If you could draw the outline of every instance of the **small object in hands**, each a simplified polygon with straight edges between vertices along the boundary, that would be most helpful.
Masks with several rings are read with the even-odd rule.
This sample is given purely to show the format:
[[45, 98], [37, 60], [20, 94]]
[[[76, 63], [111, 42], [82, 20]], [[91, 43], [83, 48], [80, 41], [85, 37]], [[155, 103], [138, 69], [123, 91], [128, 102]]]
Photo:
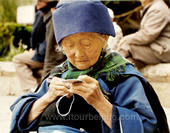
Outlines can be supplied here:
[[61, 82], [68, 83], [79, 83], [84, 82], [82, 80], [78, 79], [66, 79]]
[[49, 76], [46, 81], [47, 81], [48, 87], [50, 83], [54, 76]]

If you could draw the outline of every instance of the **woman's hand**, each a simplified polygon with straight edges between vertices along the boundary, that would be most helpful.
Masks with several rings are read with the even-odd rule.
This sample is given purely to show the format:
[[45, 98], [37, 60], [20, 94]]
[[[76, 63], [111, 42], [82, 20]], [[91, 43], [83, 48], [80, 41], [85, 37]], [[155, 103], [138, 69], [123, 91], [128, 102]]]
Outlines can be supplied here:
[[94, 107], [100, 115], [104, 121], [108, 126], [110, 129], [111, 127], [112, 111], [113, 106], [112, 105], [109, 101], [105, 98], [100, 89], [99, 82], [96, 80], [86, 75], [82, 75], [77, 78], [83, 81], [82, 83], [73, 83], [71, 88], [70, 91], [71, 92], [79, 95], [85, 99], [87, 103]]
[[50, 81], [49, 90], [48, 89], [47, 93], [37, 100], [36, 100], [32, 106], [32, 107], [28, 116], [28, 123], [27, 123], [28, 125], [40, 115], [49, 104], [55, 100], [56, 100], [57, 97], [60, 96], [67, 94], [72, 95], [68, 90], [69, 88], [68, 84], [62, 82], [63, 79], [55, 77]]
[[83, 76], [80, 76], [77, 78], [83, 81], [82, 83], [73, 83], [71, 89], [69, 91], [72, 93], [78, 94], [79, 95], [85, 99], [87, 103], [93, 106], [99, 103], [99, 100], [103, 100], [101, 99], [105, 98], [100, 89], [100, 87], [98, 81], [86, 75], [81, 75]]
[[67, 94], [69, 94], [68, 98], [71, 94], [72, 95], [69, 91], [70, 87], [70, 85], [66, 83], [63, 83], [62, 81], [63, 79], [56, 77], [54, 77], [50, 82], [49, 89], [47, 93], [46, 92], [46, 96], [49, 98], [46, 98], [52, 102], [55, 100], [56, 100], [57, 97], [60, 96]]

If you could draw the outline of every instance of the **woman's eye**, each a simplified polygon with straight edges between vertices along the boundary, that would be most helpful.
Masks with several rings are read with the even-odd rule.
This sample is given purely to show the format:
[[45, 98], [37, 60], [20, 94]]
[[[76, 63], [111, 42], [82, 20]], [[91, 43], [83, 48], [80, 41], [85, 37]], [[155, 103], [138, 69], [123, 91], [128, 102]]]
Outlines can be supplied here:
[[67, 47], [71, 48], [71, 47], [75, 46], [72, 44], [68, 44]]
[[72, 42], [69, 42], [65, 43], [65, 45], [67, 48], [71, 48], [74, 47], [74, 43]]
[[81, 44], [83, 44], [85, 46], [90, 46], [91, 43], [90, 40], [81, 40]]

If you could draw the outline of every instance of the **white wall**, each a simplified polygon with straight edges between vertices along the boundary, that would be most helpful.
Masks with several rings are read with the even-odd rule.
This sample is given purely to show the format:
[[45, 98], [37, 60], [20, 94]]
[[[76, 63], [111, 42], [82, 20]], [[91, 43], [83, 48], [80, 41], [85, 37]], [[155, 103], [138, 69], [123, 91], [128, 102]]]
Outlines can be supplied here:
[[33, 24], [35, 17], [35, 5], [28, 5], [24, 6], [19, 6], [17, 9], [17, 23], [22, 24]]

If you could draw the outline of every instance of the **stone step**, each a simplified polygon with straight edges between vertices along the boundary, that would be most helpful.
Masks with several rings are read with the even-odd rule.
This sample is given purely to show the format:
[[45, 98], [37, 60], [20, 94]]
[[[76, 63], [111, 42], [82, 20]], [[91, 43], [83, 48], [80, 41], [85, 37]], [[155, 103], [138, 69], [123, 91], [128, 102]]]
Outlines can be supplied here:
[[170, 63], [160, 63], [162, 64], [153, 65], [149, 65], [145, 67], [144, 68], [139, 70], [142, 74], [149, 82], [153, 87], [159, 98], [162, 105], [162, 106], [170, 108]]
[[18, 77], [17, 77], [15, 68], [12, 62], [0, 62], [0, 84], [1, 88], [0, 91], [0, 95], [8, 95], [21, 96], [19, 95], [23, 94], [22, 90], [21, 90]]
[[12, 62], [0, 62], [0, 76], [8, 76], [13, 77], [11, 76], [16, 76], [16, 71], [14, 66]]
[[159, 82], [170, 83], [170, 63], [160, 63], [162, 64], [153, 65], [149, 65], [139, 70], [146, 79], [150, 82]]
[[[13, 63], [11, 62], [0, 62], [0, 84], [1, 86], [0, 95], [4, 95], [19, 96], [25, 93], [26, 92], [23, 92], [20, 86], [19, 80], [16, 73], [16, 70]], [[43, 69], [35, 69], [34, 71], [34, 75], [35, 73], [38, 81], [39, 82], [40, 82]]]

